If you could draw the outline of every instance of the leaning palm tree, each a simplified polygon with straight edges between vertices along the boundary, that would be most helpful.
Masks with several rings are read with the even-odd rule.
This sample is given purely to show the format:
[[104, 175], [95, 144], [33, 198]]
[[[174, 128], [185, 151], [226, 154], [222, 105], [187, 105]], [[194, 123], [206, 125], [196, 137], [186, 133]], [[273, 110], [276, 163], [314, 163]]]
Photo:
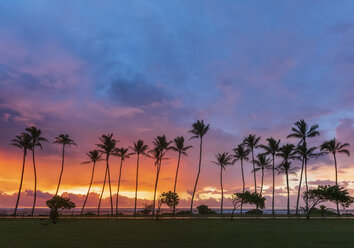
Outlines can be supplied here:
[[55, 195], [56, 197], [58, 194], [58, 193], [60, 185], [63, 172], [64, 166], [64, 158], [65, 146], [68, 145], [76, 145], [76, 143], [70, 138], [68, 134], [61, 134], [56, 137], [54, 143], [61, 144], [62, 144], [62, 163], [61, 172], [59, 178], [57, 189]]
[[34, 173], [34, 199], [32, 211], [32, 217], [34, 214], [35, 207], [36, 203], [37, 189], [37, 177], [35, 159], [35, 147], [38, 146], [41, 150], [42, 148], [42, 143], [40, 142], [47, 142], [49, 141], [45, 138], [41, 136], [42, 134], [40, 129], [38, 129], [34, 126], [27, 128], [26, 129], [27, 133], [31, 136], [33, 145], [31, 150], [32, 150], [33, 165]]
[[140, 155], [142, 155], [146, 156], [147, 154], [148, 146], [144, 144], [144, 142], [143, 140], [139, 140], [136, 142], [134, 142], [133, 147], [130, 147], [134, 152], [137, 156], [137, 162], [136, 179], [136, 185], [135, 196], [134, 213], [134, 217], [136, 214], [137, 201], [138, 183], [138, 179], [139, 165], [139, 161]]
[[279, 149], [280, 140], [275, 140], [275, 139], [271, 137], [266, 140], [267, 141], [267, 145], [262, 145], [264, 144], [257, 146], [265, 150], [265, 154], [273, 156], [272, 157], [272, 174], [273, 178], [272, 197], [272, 214], [274, 217], [275, 213], [274, 209], [275, 193], [275, 157]]
[[98, 216], [99, 214], [101, 201], [103, 196], [106, 180], [108, 174], [108, 179], [110, 195], [111, 211], [111, 215], [113, 215], [113, 203], [111, 186], [110, 173], [109, 163], [109, 159], [111, 155], [115, 155], [117, 151], [116, 144], [116, 143], [120, 141], [114, 139], [113, 137], [113, 133], [111, 133], [107, 135], [102, 135], [99, 139], [102, 143], [98, 144], [95, 145], [99, 148], [99, 152], [106, 154], [106, 169], [104, 181], [102, 191], [100, 197], [98, 208]]
[[90, 160], [82, 162], [81, 164], [93, 164], [92, 169], [91, 178], [87, 194], [82, 207], [80, 215], [82, 215], [88, 198], [92, 184], [93, 181], [95, 168], [96, 162], [101, 161], [102, 161], [102, 157], [99, 151], [97, 150], [93, 150], [86, 153]]
[[193, 192], [191, 200], [191, 205], [190, 212], [193, 213], [192, 211], [193, 209], [193, 203], [196, 190], [198, 182], [201, 169], [202, 155], [202, 149], [203, 139], [204, 135], [208, 132], [209, 128], [209, 124], [205, 125], [203, 120], [198, 120], [197, 122], [193, 123], [192, 128], [193, 129], [189, 130], [189, 133], [191, 133], [194, 135], [189, 139], [200, 138], [200, 149], [199, 160], [198, 171], [197, 175]]
[[254, 153], [254, 149], [258, 146], [259, 140], [260, 142], [261, 137], [256, 137], [256, 135], [252, 134], [251, 134], [246, 137], [245, 137], [243, 142], [245, 146], [251, 150], [252, 160], [253, 169], [254, 179], [255, 191], [257, 194], [257, 190], [256, 173], [255, 166]]
[[[176, 172], [174, 186], [174, 190], [173, 192], [175, 195], [176, 191], [177, 180], [179, 168], [180, 163], [181, 155], [187, 156], [187, 150], [188, 150], [193, 147], [191, 146], [185, 146], [184, 141], [184, 137], [183, 136], [177, 137], [174, 140], [174, 146], [171, 147], [171, 149], [177, 152], [178, 152], [178, 158]], [[173, 215], [175, 215], [175, 204], [173, 207]]]
[[[345, 143], [343, 144], [335, 139], [334, 137], [332, 140], [327, 141], [323, 143], [320, 147], [321, 152], [325, 154], [332, 154], [333, 156], [335, 168], [335, 185], [338, 186], [337, 166], [337, 162], [336, 155], [338, 153], [347, 154], [345, 155], [350, 156], [350, 153], [348, 149], [345, 149], [351, 145], [349, 143]], [[337, 213], [339, 216], [339, 206], [337, 201]]]
[[[291, 128], [292, 132], [292, 133], [287, 136], [287, 138], [295, 138], [300, 139], [299, 143], [297, 144], [305, 144], [308, 137], [309, 138], [310, 138], [318, 136], [321, 134], [317, 130], [320, 126], [316, 124], [309, 127], [307, 123], [302, 119], [301, 120], [294, 123], [295, 126]], [[305, 160], [301, 159], [302, 164], [299, 182], [300, 182], [298, 190], [298, 196], [296, 210], [296, 214], [298, 214], [299, 203], [299, 199], [301, 187], [302, 177], [303, 176], [304, 164]]]
[[265, 169], [270, 169], [272, 165], [271, 162], [271, 158], [269, 157], [267, 157], [267, 155], [263, 153], [257, 155], [257, 159], [254, 161], [256, 166], [255, 171], [261, 170], [262, 177], [261, 178], [261, 184], [260, 195], [262, 195], [263, 189], [263, 185], [264, 173]]
[[229, 153], [225, 152], [221, 154], [220, 153], [216, 154], [216, 161], [212, 161], [212, 163], [214, 163], [220, 166], [220, 178], [221, 196], [221, 216], [223, 213], [223, 189], [222, 178], [222, 174], [223, 170], [225, 170], [227, 165], [228, 166], [232, 164], [232, 162], [233, 156], [228, 154]]
[[[243, 194], [245, 191], [245, 181], [244, 176], [243, 161], [247, 161], [250, 159], [248, 158], [250, 151], [251, 150], [246, 148], [245, 149], [244, 144], [241, 144], [236, 147], [238, 148], [233, 149], [233, 150], [235, 154], [233, 155], [234, 159], [233, 163], [237, 162], [235, 161], [240, 161], [241, 168], [241, 172], [243, 185]], [[240, 209], [240, 213], [242, 216], [243, 210], [243, 202], [242, 200]]]
[[16, 216], [18, 205], [20, 198], [21, 191], [22, 187], [24, 173], [25, 165], [25, 160], [27, 155], [27, 151], [33, 147], [32, 137], [30, 135], [26, 134], [22, 134], [13, 139], [11, 145], [12, 145], [19, 148], [23, 150], [23, 161], [21, 177], [20, 181], [19, 192], [18, 194], [15, 208], [14, 213], [13, 215]]
[[120, 164], [119, 174], [118, 179], [118, 184], [116, 200], [116, 216], [118, 213], [118, 203], [119, 195], [120, 185], [122, 170], [122, 166], [124, 161], [129, 158], [132, 154], [133, 153], [129, 153], [129, 149], [128, 148], [120, 147], [122, 148], [118, 148], [117, 151], [116, 156], [120, 158], [121, 159]]

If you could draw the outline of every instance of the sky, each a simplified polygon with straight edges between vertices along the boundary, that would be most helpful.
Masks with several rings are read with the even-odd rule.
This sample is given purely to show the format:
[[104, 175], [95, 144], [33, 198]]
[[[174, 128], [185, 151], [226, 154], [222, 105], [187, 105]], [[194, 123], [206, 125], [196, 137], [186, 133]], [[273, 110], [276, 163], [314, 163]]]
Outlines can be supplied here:
[[[50, 142], [37, 151], [38, 186], [39, 194], [38, 206], [45, 206], [45, 202], [55, 191], [61, 167], [61, 146], [52, 143], [58, 134], [67, 133], [75, 140], [78, 146], [67, 147], [64, 172], [60, 192], [69, 196], [81, 206], [90, 180], [91, 166], [80, 164], [87, 159], [85, 153], [95, 148], [99, 135], [111, 133], [119, 140], [118, 146], [129, 147], [135, 140], [142, 139], [151, 147], [155, 136], [165, 134], [169, 140], [181, 135], [185, 136], [187, 145], [195, 146], [182, 159], [177, 190], [181, 197], [181, 206], [188, 206], [198, 167], [198, 140], [189, 140], [192, 123], [201, 119], [210, 124], [210, 131], [205, 135], [202, 170], [197, 190], [196, 204], [219, 205], [220, 195], [219, 168], [212, 163], [216, 153], [231, 152], [250, 132], [262, 137], [262, 142], [269, 137], [280, 138], [283, 144], [297, 142], [286, 138], [295, 122], [304, 118], [310, 125], [319, 124], [320, 136], [309, 140], [310, 146], [319, 146], [323, 141], [336, 137], [341, 141], [351, 143], [354, 138], [354, 28], [354, 1], [203, 1], [199, 0], [113, 1], [49, 1], [35, 0], [20, 1], [2, 0], [0, 7], [0, 207], [13, 207], [18, 189], [22, 163], [22, 151], [9, 145], [13, 138], [29, 126], [36, 125]], [[335, 183], [332, 157], [327, 156], [309, 162], [309, 186]], [[139, 184], [139, 205], [152, 199], [155, 176], [154, 161], [144, 157], [141, 162]], [[121, 188], [122, 206], [132, 206], [135, 187], [136, 156], [132, 156], [124, 163]], [[158, 192], [172, 190], [178, 155], [170, 151], [162, 166]], [[340, 184], [354, 193], [354, 157], [339, 156], [338, 161]], [[240, 165], [237, 163], [224, 171], [224, 186], [226, 197], [242, 190]], [[21, 207], [31, 206], [34, 185], [32, 159], [29, 154], [26, 164]], [[100, 162], [97, 167], [88, 206], [96, 206], [105, 171], [104, 163]], [[276, 207], [286, 207], [285, 175], [276, 175]], [[116, 192], [119, 169], [119, 158], [111, 158], [113, 192]], [[252, 164], [245, 162], [246, 189], [254, 190], [251, 172]], [[299, 176], [291, 176], [291, 207], [295, 206], [295, 195]], [[265, 172], [265, 193], [268, 200], [271, 193], [271, 172]], [[231, 206], [231, 200], [225, 200], [225, 206]], [[266, 206], [271, 207], [271, 201], [267, 200]], [[108, 198], [103, 204], [108, 207]]]

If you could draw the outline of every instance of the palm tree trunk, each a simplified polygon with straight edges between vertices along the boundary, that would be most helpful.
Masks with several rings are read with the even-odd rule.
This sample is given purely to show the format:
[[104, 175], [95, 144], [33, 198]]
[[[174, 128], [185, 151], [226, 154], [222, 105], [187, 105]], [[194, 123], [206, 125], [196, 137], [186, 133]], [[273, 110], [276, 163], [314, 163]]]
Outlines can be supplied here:
[[16, 216], [18, 206], [21, 192], [23, 180], [24, 171], [25, 165], [25, 160], [26, 154], [27, 152], [25, 148], [24, 150], [23, 159], [23, 163], [21, 177], [19, 189], [19, 193], [18, 194], [15, 208], [14, 212], [14, 216]]
[[192, 215], [193, 213], [193, 202], [196, 190], [196, 189], [198, 182], [201, 169], [201, 165], [202, 153], [202, 136], [200, 139], [200, 149], [199, 164], [197, 176], [193, 192], [191, 202], [191, 206], [190, 211]]
[[102, 190], [100, 197], [98, 206], [98, 210], [97, 215], [99, 216], [100, 211], [100, 207], [104, 191], [106, 181], [107, 175], [107, 166], [106, 169], [103, 185]]
[[300, 196], [301, 190], [302, 179], [304, 167], [304, 158], [302, 158], [302, 164], [300, 177], [299, 182], [298, 193], [297, 200], [296, 211], [296, 215], [298, 215], [299, 203]]
[[33, 203], [32, 214], [30, 215], [34, 216], [34, 213], [36, 202], [37, 185], [37, 175], [36, 171], [35, 158], [35, 147], [33, 147], [32, 152], [33, 161], [34, 177], [34, 199]]
[[119, 196], [120, 184], [121, 177], [122, 167], [123, 159], [121, 158], [120, 168], [118, 180], [117, 196], [116, 197], [116, 216], [118, 213], [118, 200]]
[[[239, 160], [241, 161], [241, 171], [242, 175], [243, 189], [243, 194], [245, 191], [245, 182], [244, 178], [243, 163], [243, 159]], [[242, 216], [243, 212], [243, 200], [241, 202], [240, 213]]]
[[[310, 213], [309, 204], [308, 197], [306, 197], [306, 211], [307, 209], [306, 213], [307, 212], [306, 218], [308, 221], [310, 217]], [[305, 158], [305, 178], [306, 192], [308, 192], [308, 188], [307, 173], [307, 161]]]
[[272, 197], [272, 215], [275, 216], [274, 206], [275, 196], [275, 162], [274, 158], [275, 160], [274, 154], [272, 155], [273, 159], [272, 158], [273, 162], [272, 169], [273, 178], [273, 182]]
[[220, 175], [220, 179], [221, 193], [221, 215], [223, 215], [223, 191], [222, 176], [222, 168], [223, 170], [222, 166], [219, 167], [221, 168]]
[[94, 175], [95, 165], [95, 161], [93, 164], [92, 175], [91, 173], [91, 178], [87, 194], [84, 202], [83, 205], [80, 215], [82, 215], [84, 210], [84, 208], [86, 204], [90, 191], [92, 184]]
[[262, 177], [261, 182], [262, 180], [261, 185], [260, 195], [262, 196], [263, 186], [264, 174], [264, 170], [262, 167]]
[[64, 166], [64, 156], [65, 144], [63, 144], [62, 153], [62, 166], [60, 175], [58, 184], [57, 189], [55, 195], [56, 197], [58, 194], [58, 193], [60, 185], [63, 172]]
[[253, 166], [254, 178], [255, 192], [256, 194], [257, 192], [257, 186], [256, 177], [256, 173], [254, 161], [254, 150], [253, 148], [251, 149], [252, 155], [252, 162]]
[[140, 155], [138, 152], [137, 157], [137, 164], [136, 179], [136, 183], [135, 198], [134, 212], [134, 216], [136, 215], [137, 201], [138, 184], [138, 180], [139, 164], [139, 155]]
[[287, 214], [290, 215], [290, 199], [289, 186], [288, 171], [286, 171], [286, 175], [287, 191]]
[[[338, 182], [337, 167], [337, 162], [335, 153], [333, 153], [335, 165], [335, 184], [338, 188]], [[339, 210], [339, 205], [337, 200], [336, 204], [337, 210], [337, 215], [340, 215]]]
[[[155, 213], [155, 207], [156, 195], [158, 182], [160, 170], [161, 165], [162, 161], [161, 158], [157, 165], [156, 181], [155, 182], [154, 195], [153, 206], [152, 215], [156, 214]], [[157, 214], [159, 213], [157, 212], [156, 212]]]
[[109, 156], [107, 156], [107, 167], [108, 177], [109, 187], [110, 195], [111, 211], [111, 216], [113, 216], [113, 200], [112, 196], [111, 183], [110, 176], [109, 161]]
[[[176, 192], [176, 190], [177, 180], [179, 168], [180, 162], [181, 152], [179, 152], [178, 160], [177, 164], [176, 173], [174, 187], [174, 196]], [[176, 207], [174, 203], [173, 208], [173, 216], [175, 216], [175, 209]]]

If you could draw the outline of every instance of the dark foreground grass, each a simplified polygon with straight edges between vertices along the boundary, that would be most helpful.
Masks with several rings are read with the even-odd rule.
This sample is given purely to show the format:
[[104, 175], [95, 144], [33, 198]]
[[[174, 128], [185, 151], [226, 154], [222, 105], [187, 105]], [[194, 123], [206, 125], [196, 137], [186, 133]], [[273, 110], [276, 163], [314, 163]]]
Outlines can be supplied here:
[[236, 220], [232, 222], [228, 220], [161, 220], [157, 222], [153, 220], [83, 219], [66, 219], [55, 225], [35, 219], [1, 219], [0, 224], [0, 247], [5, 248], [9, 247], [13, 248], [18, 247], [24, 248], [29, 247], [47, 247], [52, 248], [59, 247], [63, 248], [76, 247], [170, 247], [255, 247], [259, 248], [270, 247], [325, 247], [337, 248], [354, 247], [354, 220], [320, 219], [307, 221], [302, 219], [282, 220], [260, 220], [254, 219]]

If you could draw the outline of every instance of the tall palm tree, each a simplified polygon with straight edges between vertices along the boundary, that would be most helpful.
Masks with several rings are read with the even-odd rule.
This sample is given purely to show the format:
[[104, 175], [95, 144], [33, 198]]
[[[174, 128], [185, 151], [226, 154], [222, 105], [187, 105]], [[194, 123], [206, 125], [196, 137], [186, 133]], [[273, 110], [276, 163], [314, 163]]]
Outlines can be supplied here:
[[154, 193], [153, 208], [152, 213], [154, 216], [155, 211], [155, 207], [156, 195], [160, 171], [162, 164], [162, 160], [166, 158], [164, 158], [167, 151], [167, 150], [171, 149], [170, 144], [171, 146], [172, 141], [167, 141], [167, 139], [165, 135], [161, 135], [163, 136], [158, 136], [154, 139], [153, 143], [155, 147], [151, 152], [153, 156], [155, 159], [155, 165], [157, 169], [156, 179], [155, 184]]
[[92, 169], [91, 178], [87, 194], [84, 202], [83, 205], [80, 215], [82, 215], [88, 198], [92, 184], [93, 181], [95, 168], [96, 162], [101, 161], [102, 161], [102, 157], [101, 153], [97, 150], [93, 150], [86, 153], [90, 160], [82, 162], [81, 164], [88, 164], [92, 163], [93, 164]]
[[[233, 149], [234, 153], [233, 157], [235, 158], [233, 162], [234, 164], [236, 161], [240, 161], [241, 167], [241, 171], [243, 186], [243, 194], [245, 191], [245, 183], [243, 165], [243, 161], [247, 161], [250, 159], [248, 158], [250, 151], [250, 149], [245, 148], [244, 144], [241, 144], [236, 147], [238, 148]], [[243, 210], [243, 202], [242, 200], [240, 209], [240, 213], [242, 216]]]
[[109, 163], [109, 159], [111, 155], [115, 155], [117, 152], [116, 143], [120, 141], [114, 139], [113, 137], [113, 133], [111, 133], [107, 135], [102, 135], [99, 139], [102, 143], [98, 144], [95, 145], [99, 148], [99, 152], [106, 154], [106, 168], [105, 177], [101, 194], [98, 207], [98, 216], [99, 214], [100, 206], [104, 191], [105, 184], [106, 182], [107, 176], [108, 174], [108, 179], [110, 195], [111, 211], [111, 215], [113, 215], [113, 203], [111, 185], [110, 174]]
[[[295, 138], [300, 139], [299, 143], [297, 144], [305, 144], [307, 139], [308, 138], [312, 138], [320, 135], [319, 130], [318, 132], [319, 125], [316, 124], [309, 127], [309, 125], [302, 119], [294, 123], [294, 127], [292, 127], [292, 133], [291, 133], [286, 137], [289, 138]], [[302, 179], [304, 167], [304, 160], [302, 157], [301, 162], [302, 162], [298, 191], [298, 196], [296, 210], [296, 214], [298, 214], [299, 202], [299, 200], [301, 188]]]
[[267, 141], [267, 145], [259, 145], [259, 147], [264, 149], [265, 150], [265, 154], [273, 156], [272, 157], [272, 173], [273, 179], [272, 198], [272, 214], [274, 217], [275, 213], [274, 209], [275, 193], [275, 157], [279, 149], [280, 140], [275, 140], [275, 139], [271, 137], [266, 140]]
[[68, 145], [68, 146], [72, 145], [76, 145], [76, 143], [72, 140], [68, 134], [61, 134], [56, 137], [54, 143], [61, 144], [62, 144], [62, 164], [61, 171], [55, 196], [59, 195], [58, 194], [59, 189], [63, 172], [64, 166], [64, 158], [65, 146]]
[[34, 126], [31, 127], [27, 128], [26, 127], [26, 132], [31, 136], [33, 145], [31, 150], [32, 150], [33, 165], [34, 173], [35, 184], [34, 185], [34, 199], [32, 211], [31, 215], [33, 216], [34, 214], [35, 207], [36, 203], [37, 189], [37, 177], [35, 159], [35, 147], [38, 146], [41, 150], [42, 148], [42, 143], [40, 142], [47, 142], [49, 141], [45, 138], [41, 136], [42, 134], [40, 129], [38, 129]]
[[25, 160], [27, 155], [27, 151], [33, 147], [32, 137], [30, 135], [26, 134], [21, 134], [11, 141], [12, 142], [11, 145], [19, 148], [23, 150], [23, 161], [21, 177], [20, 181], [19, 192], [18, 194], [15, 208], [14, 213], [13, 215], [16, 216], [18, 205], [20, 198], [21, 191], [22, 187], [24, 171], [25, 167]]
[[222, 176], [222, 172], [227, 168], [225, 167], [232, 164], [232, 162], [233, 156], [228, 154], [229, 153], [225, 152], [221, 154], [220, 153], [216, 154], [216, 161], [211, 161], [219, 166], [220, 166], [220, 178], [221, 196], [221, 216], [223, 213], [223, 191]]
[[200, 149], [199, 160], [198, 171], [197, 175], [193, 192], [191, 200], [191, 205], [190, 212], [193, 213], [192, 211], [193, 209], [193, 203], [196, 190], [200, 174], [201, 169], [202, 155], [202, 149], [203, 139], [204, 135], [208, 132], [209, 128], [209, 124], [204, 124], [204, 121], [202, 120], [198, 120], [197, 122], [193, 123], [191, 131], [190, 129], [189, 132], [190, 133], [194, 135], [189, 139], [199, 138], [200, 140]]
[[[339, 153], [346, 154], [344, 155], [350, 156], [350, 153], [348, 149], [345, 149], [351, 145], [349, 143], [345, 143], [343, 144], [335, 139], [335, 138], [332, 139], [323, 143], [320, 147], [321, 152], [325, 154], [330, 154], [330, 152], [333, 156], [335, 168], [335, 183], [337, 187], [338, 185], [337, 165], [337, 163], [336, 154]], [[337, 213], [339, 216], [339, 206], [337, 201]]]
[[254, 153], [254, 149], [258, 146], [259, 140], [260, 142], [261, 137], [256, 137], [256, 135], [255, 134], [251, 134], [246, 137], [245, 137], [243, 142], [245, 146], [251, 150], [252, 160], [253, 169], [254, 179], [255, 191], [257, 194], [257, 190], [256, 173], [255, 166]]
[[290, 215], [290, 202], [289, 183], [289, 173], [294, 175], [294, 169], [296, 168], [291, 168], [291, 162], [288, 160], [293, 160], [298, 158], [295, 148], [296, 147], [292, 144], [285, 144], [280, 148], [278, 153], [275, 155], [281, 157], [283, 160], [279, 166], [278, 169], [279, 174], [283, 172], [286, 176], [287, 190], [287, 214]]
[[267, 155], [263, 153], [257, 155], [257, 159], [254, 161], [256, 166], [255, 171], [261, 170], [262, 177], [261, 182], [260, 196], [261, 194], [262, 196], [263, 188], [264, 171], [264, 169], [270, 169], [272, 165], [271, 162], [271, 158], [269, 157], [267, 157]]
[[117, 151], [116, 156], [120, 158], [121, 159], [120, 166], [119, 174], [118, 179], [118, 186], [117, 190], [116, 205], [116, 216], [118, 213], [118, 203], [119, 195], [120, 185], [122, 170], [122, 166], [124, 161], [130, 157], [133, 153], [129, 153], [129, 149], [128, 148], [120, 147], [122, 148], [118, 148]]
[[[318, 150], [317, 149], [317, 147], [307, 147], [307, 143], [305, 141], [304, 143], [297, 146], [296, 150], [297, 154], [301, 157], [303, 162], [303, 166], [302, 171], [304, 171], [305, 178], [306, 192], [308, 192], [307, 169], [307, 166], [309, 159], [315, 157], [317, 158], [320, 155], [314, 151]], [[299, 202], [301, 187], [301, 180], [300, 180], [298, 192], [297, 203], [297, 208], [298, 210]], [[308, 198], [306, 198], [306, 209], [307, 219], [309, 219], [309, 209]]]
[[[183, 136], [179, 136], [181, 137], [176, 137], [174, 140], [174, 146], [171, 147], [171, 149], [177, 152], [178, 152], [178, 158], [176, 172], [174, 186], [174, 190], [173, 192], [175, 195], [176, 191], [177, 180], [179, 168], [180, 163], [181, 155], [187, 156], [187, 150], [188, 150], [193, 147], [191, 146], [185, 146], [184, 141], [185, 141]], [[173, 207], [173, 215], [175, 215], [175, 204]]]
[[139, 165], [139, 161], [140, 155], [142, 155], [146, 156], [147, 154], [148, 146], [144, 144], [144, 142], [143, 140], [139, 140], [136, 142], [134, 142], [133, 147], [130, 147], [134, 152], [137, 156], [137, 162], [136, 179], [136, 185], [135, 196], [134, 213], [134, 217], [136, 214], [137, 201], [138, 183], [138, 179]]

